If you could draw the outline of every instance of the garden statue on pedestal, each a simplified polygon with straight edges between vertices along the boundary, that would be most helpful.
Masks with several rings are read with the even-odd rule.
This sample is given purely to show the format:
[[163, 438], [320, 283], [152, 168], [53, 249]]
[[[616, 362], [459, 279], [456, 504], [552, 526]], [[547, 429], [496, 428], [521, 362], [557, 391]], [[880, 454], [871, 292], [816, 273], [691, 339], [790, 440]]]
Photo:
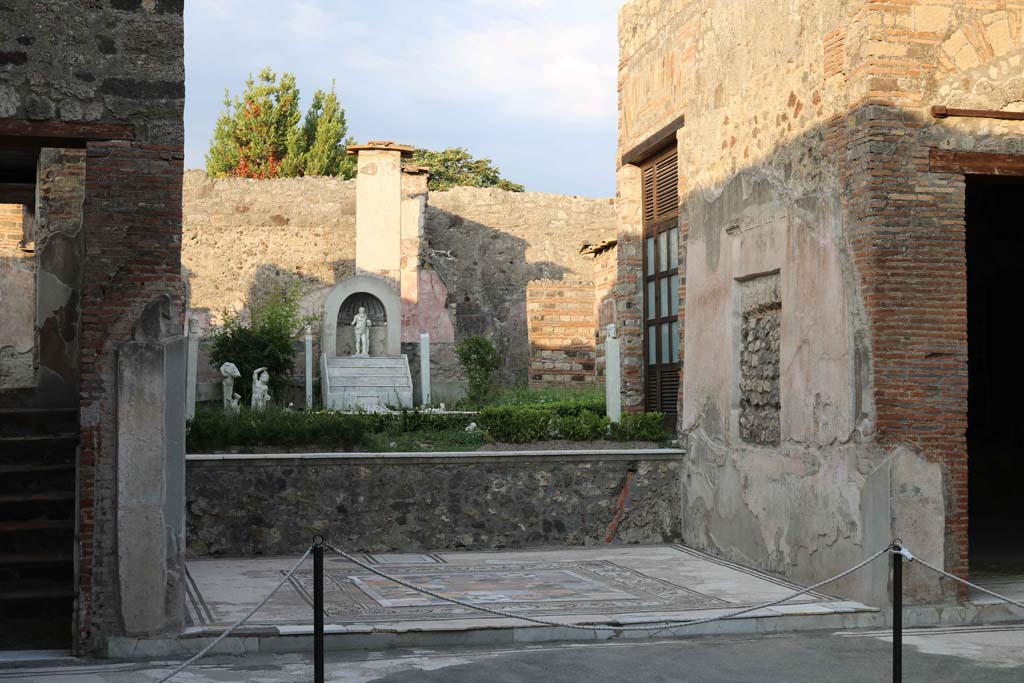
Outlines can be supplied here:
[[266, 408], [270, 401], [269, 380], [269, 374], [266, 367], [262, 367], [256, 369], [253, 373], [251, 409], [255, 411], [260, 411]]
[[219, 371], [222, 376], [223, 408], [226, 412], [237, 412], [237, 402], [233, 402], [233, 397], [238, 395], [234, 393], [233, 386], [234, 380], [241, 377], [239, 370], [236, 365], [230, 362], [225, 362], [220, 366]]
[[369, 329], [372, 323], [366, 312], [365, 307], [359, 307], [358, 311], [351, 323], [354, 329], [355, 345], [355, 355], [360, 356], [369, 356]]

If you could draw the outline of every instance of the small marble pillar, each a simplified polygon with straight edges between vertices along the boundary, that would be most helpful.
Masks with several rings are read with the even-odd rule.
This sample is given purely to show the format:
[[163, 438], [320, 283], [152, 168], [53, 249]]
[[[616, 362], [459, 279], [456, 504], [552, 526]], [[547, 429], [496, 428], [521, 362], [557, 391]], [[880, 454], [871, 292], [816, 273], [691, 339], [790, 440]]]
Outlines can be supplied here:
[[421, 394], [421, 404], [424, 406], [431, 406], [430, 365], [430, 337], [428, 333], [420, 333], [420, 372]]
[[312, 346], [313, 337], [312, 336], [311, 326], [307, 324], [305, 327], [305, 333], [304, 338], [305, 344], [304, 348], [305, 354], [305, 406], [308, 410], [313, 408], [313, 369]]
[[197, 374], [199, 322], [195, 316], [188, 318], [188, 343], [186, 361], [186, 420], [191, 420], [195, 417]]
[[605, 351], [605, 378], [606, 400], [606, 414], [612, 422], [618, 423], [621, 418], [621, 376], [620, 343], [615, 324], [608, 324], [606, 328]]

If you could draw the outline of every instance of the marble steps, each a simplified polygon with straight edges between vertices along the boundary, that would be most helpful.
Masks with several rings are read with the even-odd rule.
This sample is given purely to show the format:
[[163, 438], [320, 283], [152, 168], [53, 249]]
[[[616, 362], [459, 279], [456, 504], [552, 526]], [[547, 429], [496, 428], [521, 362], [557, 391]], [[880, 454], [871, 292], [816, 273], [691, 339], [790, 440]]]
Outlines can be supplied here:
[[406, 356], [394, 357], [345, 357], [325, 359], [325, 376], [327, 380], [325, 395], [325, 404], [332, 409], [377, 411], [383, 408], [412, 408], [413, 392], [411, 376]]

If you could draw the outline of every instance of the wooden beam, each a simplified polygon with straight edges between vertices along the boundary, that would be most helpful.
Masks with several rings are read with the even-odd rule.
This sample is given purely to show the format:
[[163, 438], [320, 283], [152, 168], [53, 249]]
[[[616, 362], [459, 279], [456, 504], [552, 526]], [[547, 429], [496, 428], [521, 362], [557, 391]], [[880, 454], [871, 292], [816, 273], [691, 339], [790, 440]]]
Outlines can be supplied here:
[[0, 119], [0, 145], [9, 146], [60, 147], [84, 147], [88, 141], [122, 140], [134, 140], [134, 126], [126, 124], [48, 121], [32, 121], [16, 119]]
[[964, 152], [936, 149], [930, 149], [929, 170], [935, 173], [944, 173], [1013, 176], [1024, 176], [1024, 155], [975, 152]]
[[675, 139], [676, 131], [684, 125], [684, 115], [680, 115], [658, 131], [624, 153], [621, 158], [621, 164], [637, 164], [647, 160], [654, 154], [662, 151]]
[[962, 109], [956, 108], [949, 108], [940, 105], [936, 105], [931, 108], [932, 115], [936, 118], [959, 117], [987, 118], [1007, 120], [1020, 120], [1024, 121], [1024, 112], [1017, 112], [994, 110]]
[[31, 205], [35, 203], [35, 183], [0, 183], [0, 203], [9, 204], [26, 204]]

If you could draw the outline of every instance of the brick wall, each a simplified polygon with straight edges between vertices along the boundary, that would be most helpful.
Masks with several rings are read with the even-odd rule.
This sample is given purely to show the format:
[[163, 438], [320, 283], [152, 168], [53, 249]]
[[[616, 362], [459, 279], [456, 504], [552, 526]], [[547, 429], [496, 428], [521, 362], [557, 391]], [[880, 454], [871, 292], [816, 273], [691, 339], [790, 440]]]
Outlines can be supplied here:
[[5, 254], [17, 249], [19, 242], [23, 239], [22, 216], [23, 206], [19, 204], [0, 204], [0, 248]]
[[570, 282], [543, 280], [528, 283], [526, 300], [530, 349], [529, 384], [533, 387], [546, 387], [561, 386], [579, 388], [592, 388], [597, 384], [594, 311], [595, 291], [593, 282]]
[[888, 444], [907, 444], [942, 467], [945, 493], [945, 568], [965, 576], [968, 568], [967, 337], [964, 175], [932, 171], [929, 161], [933, 149], [1018, 154], [1024, 152], [1020, 125], [996, 120], [933, 119], [926, 110], [933, 105], [994, 110], [1020, 108], [1014, 84], [1022, 79], [1020, 47], [1024, 38], [1024, 7], [1017, 3], [936, 2], [919, 0], [897, 4], [867, 3], [860, 7], [846, 41], [851, 109], [846, 119], [848, 142], [844, 182], [850, 216], [850, 242], [862, 283], [873, 354], [874, 400], [879, 441]]

